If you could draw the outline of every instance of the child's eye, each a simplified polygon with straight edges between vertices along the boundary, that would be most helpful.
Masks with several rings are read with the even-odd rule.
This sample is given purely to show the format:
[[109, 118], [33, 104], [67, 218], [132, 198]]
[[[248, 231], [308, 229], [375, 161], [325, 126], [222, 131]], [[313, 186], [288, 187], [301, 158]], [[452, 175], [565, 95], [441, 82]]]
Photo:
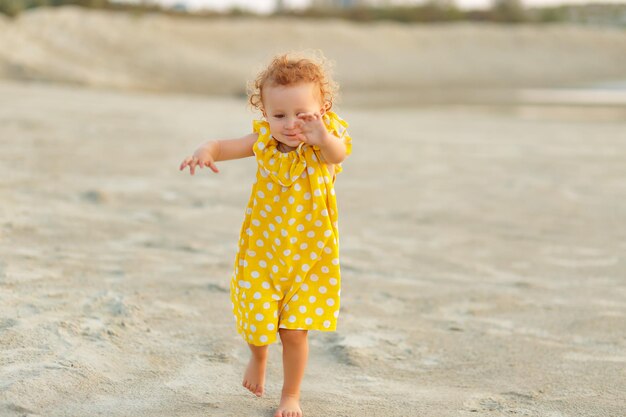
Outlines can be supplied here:
[[282, 118], [285, 116], [281, 114], [278, 114], [273, 116], [276, 118]]

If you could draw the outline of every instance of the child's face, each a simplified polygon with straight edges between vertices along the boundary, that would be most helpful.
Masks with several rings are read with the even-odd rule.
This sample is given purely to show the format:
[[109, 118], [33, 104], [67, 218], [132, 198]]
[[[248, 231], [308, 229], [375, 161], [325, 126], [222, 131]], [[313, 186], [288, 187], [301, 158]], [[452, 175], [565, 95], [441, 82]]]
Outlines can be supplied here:
[[301, 84], [282, 86], [268, 86], [263, 88], [263, 113], [270, 126], [270, 130], [274, 139], [290, 147], [297, 147], [300, 142], [295, 136], [299, 131], [296, 126], [297, 115], [301, 113], [324, 113], [324, 109], [319, 96], [319, 91], [317, 85], [313, 83], [301, 83]]

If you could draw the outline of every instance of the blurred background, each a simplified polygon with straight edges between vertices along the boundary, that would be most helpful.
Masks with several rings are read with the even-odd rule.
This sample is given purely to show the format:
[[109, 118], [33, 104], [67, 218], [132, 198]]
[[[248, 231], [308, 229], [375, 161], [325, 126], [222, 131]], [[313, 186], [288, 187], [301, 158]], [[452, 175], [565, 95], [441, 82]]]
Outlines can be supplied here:
[[370, 1], [363, 0], [219, 1], [0, 0], [0, 399], [1, 416], [272, 416], [281, 388], [280, 348], [271, 347], [265, 398], [251, 400], [240, 385], [249, 352], [234, 328], [228, 291], [239, 229], [257, 166], [251, 158], [219, 163], [219, 175], [204, 169], [192, 177], [178, 170], [179, 163], [207, 139], [240, 137], [251, 131], [251, 120], [260, 117], [246, 106], [246, 84], [277, 52], [319, 48], [331, 62], [342, 91], [334, 109], [349, 123], [354, 148], [336, 182], [340, 219], [342, 302], [337, 333], [310, 332], [311, 357], [303, 387], [302, 406], [306, 416], [535, 416], [539, 417], [622, 416], [625, 410], [626, 319], [626, 1], [488, 0]]

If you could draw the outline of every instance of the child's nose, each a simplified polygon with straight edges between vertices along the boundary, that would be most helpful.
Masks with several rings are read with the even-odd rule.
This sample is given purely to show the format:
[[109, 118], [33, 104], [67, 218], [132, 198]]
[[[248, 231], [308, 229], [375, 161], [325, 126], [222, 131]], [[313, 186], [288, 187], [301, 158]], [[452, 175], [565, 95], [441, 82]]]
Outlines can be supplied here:
[[296, 122], [296, 118], [289, 117], [286, 122], [286, 128], [289, 129], [294, 129], [296, 125], [295, 122]]

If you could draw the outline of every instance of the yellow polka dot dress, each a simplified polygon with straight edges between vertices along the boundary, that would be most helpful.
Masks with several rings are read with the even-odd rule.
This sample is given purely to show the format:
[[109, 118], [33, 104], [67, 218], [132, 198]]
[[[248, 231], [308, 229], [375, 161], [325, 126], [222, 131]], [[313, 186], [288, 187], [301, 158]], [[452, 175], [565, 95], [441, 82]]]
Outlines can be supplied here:
[[[302, 143], [293, 151], [284, 154], [277, 149], [278, 142], [272, 137], [267, 121], [253, 121], [253, 129], [259, 136], [253, 148], [258, 166], [257, 173], [241, 230], [236, 260], [230, 286], [232, 307], [238, 331], [248, 343], [259, 346], [275, 343], [278, 328], [332, 331], [336, 329], [340, 303], [340, 277], [338, 219], [334, 182], [326, 165], [320, 162], [321, 154], [318, 147]], [[346, 143], [347, 153], [351, 153], [351, 139], [346, 130], [348, 124], [331, 111], [322, 115], [327, 130]], [[335, 174], [341, 171], [341, 165], [335, 165]]]

